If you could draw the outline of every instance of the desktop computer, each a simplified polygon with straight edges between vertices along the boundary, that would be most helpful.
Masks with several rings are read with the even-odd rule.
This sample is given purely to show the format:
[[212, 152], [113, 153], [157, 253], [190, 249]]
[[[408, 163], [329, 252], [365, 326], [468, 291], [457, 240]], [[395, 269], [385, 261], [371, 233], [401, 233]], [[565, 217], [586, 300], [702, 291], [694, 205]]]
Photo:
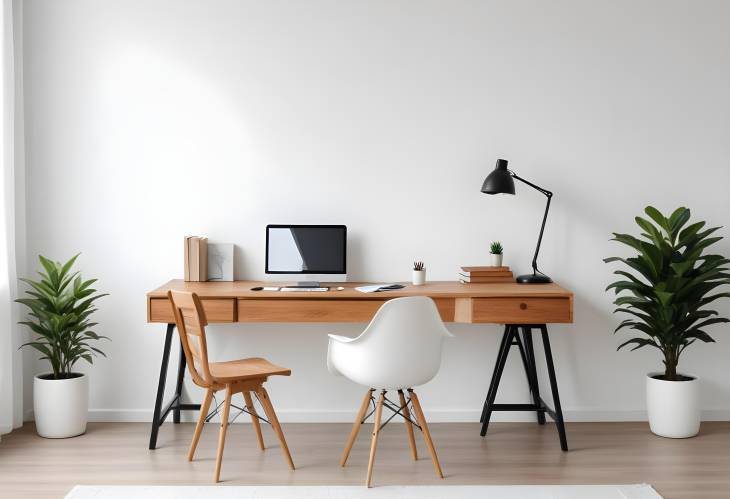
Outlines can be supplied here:
[[[289, 225], [271, 224], [266, 226], [266, 251], [265, 270], [266, 274], [315, 276], [320, 275], [346, 275], [346, 260], [347, 230], [345, 225]], [[317, 281], [301, 281], [287, 288], [299, 288], [304, 289], [319, 288], [321, 284]]]

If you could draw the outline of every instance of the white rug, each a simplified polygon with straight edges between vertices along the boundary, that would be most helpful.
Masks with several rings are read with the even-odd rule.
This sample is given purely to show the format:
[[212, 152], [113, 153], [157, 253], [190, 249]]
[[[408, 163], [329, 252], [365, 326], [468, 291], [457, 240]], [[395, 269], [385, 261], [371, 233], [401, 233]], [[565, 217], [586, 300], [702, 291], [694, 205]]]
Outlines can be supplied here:
[[648, 484], [635, 484], [633, 485], [575, 485], [561, 486], [555, 485], [543, 486], [539, 485], [525, 486], [378, 486], [368, 489], [363, 486], [76, 486], [67, 494], [66, 499], [266, 499], [469, 499], [661, 499], [660, 495]]

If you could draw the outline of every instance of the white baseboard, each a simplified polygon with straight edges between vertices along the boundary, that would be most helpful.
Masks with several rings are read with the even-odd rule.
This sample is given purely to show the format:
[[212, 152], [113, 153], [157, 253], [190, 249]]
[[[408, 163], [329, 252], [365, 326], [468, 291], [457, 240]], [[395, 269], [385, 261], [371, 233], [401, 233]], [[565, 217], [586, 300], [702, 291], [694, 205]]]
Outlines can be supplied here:
[[[578, 410], [564, 410], [564, 416], [567, 422], [610, 422], [647, 421], [646, 410], [596, 410], [592, 409]], [[278, 410], [277, 414], [282, 422], [297, 423], [351, 423], [356, 416], [356, 411], [294, 410]], [[152, 422], [152, 411], [147, 409], [90, 409], [89, 414], [89, 421], [96, 422]], [[443, 422], [479, 422], [480, 410], [428, 410], [426, 414], [430, 422], [436, 423]], [[534, 415], [530, 413], [494, 413], [491, 421], [500, 422], [534, 422]], [[730, 410], [720, 409], [711, 409], [702, 411], [702, 421], [730, 421]], [[197, 412], [185, 411], [182, 415], [183, 422], [196, 422]], [[235, 423], [250, 423], [250, 418], [242, 416], [236, 419]], [[32, 411], [30, 411], [28, 420], [32, 418]]]

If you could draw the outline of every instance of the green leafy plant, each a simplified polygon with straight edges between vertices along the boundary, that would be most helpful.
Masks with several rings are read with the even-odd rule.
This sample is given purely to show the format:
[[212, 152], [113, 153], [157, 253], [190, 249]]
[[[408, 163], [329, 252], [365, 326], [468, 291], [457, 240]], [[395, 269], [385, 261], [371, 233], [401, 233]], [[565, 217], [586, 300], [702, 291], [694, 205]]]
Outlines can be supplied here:
[[706, 223], [701, 221], [686, 225], [690, 218], [690, 210], [681, 206], [667, 218], [651, 205], [644, 209], [651, 221], [641, 217], [634, 218], [642, 232], [638, 238], [631, 235], [614, 233], [613, 239], [638, 251], [638, 255], [628, 258], [612, 257], [604, 259], [605, 263], [620, 262], [629, 267], [628, 271], [618, 269], [614, 273], [625, 279], [611, 283], [605, 290], [614, 290], [616, 297], [614, 304], [619, 307], [613, 312], [628, 314], [632, 317], [622, 321], [613, 333], [626, 327], [643, 334], [621, 344], [618, 349], [633, 344], [632, 351], [647, 346], [659, 349], [664, 357], [665, 374], [659, 378], [676, 382], [687, 378], [677, 374], [678, 360], [685, 349], [696, 341], [714, 342], [713, 338], [703, 329], [714, 324], [730, 322], [727, 318], [717, 317], [719, 312], [703, 308], [721, 297], [730, 297], [730, 293], [713, 291], [720, 286], [730, 283], [727, 265], [730, 261], [722, 256], [703, 252], [723, 237], [709, 237], [721, 227], [703, 229]]
[[490, 253], [493, 254], [502, 254], [503, 252], [503, 248], [502, 244], [498, 241], [495, 241], [490, 244]]
[[420, 261], [416, 261], [413, 265], [413, 270], [416, 271], [423, 271], [425, 267], [425, 266], [424, 262]]
[[93, 364], [93, 357], [98, 354], [106, 356], [101, 350], [91, 345], [92, 341], [109, 338], [97, 334], [92, 329], [98, 323], [90, 322], [89, 318], [96, 309], [93, 302], [107, 294], [100, 294], [90, 287], [97, 279], [83, 280], [79, 272], [70, 271], [79, 254], [65, 263], [55, 262], [39, 255], [39, 259], [44, 271], [38, 272], [41, 280], [20, 279], [32, 288], [25, 292], [29, 297], [15, 300], [29, 308], [29, 320], [19, 323], [28, 326], [38, 337], [20, 347], [29, 346], [39, 351], [42, 355], [41, 359], [48, 360], [52, 368], [52, 379], [66, 379], [76, 377], [72, 370], [75, 363], [81, 359]]

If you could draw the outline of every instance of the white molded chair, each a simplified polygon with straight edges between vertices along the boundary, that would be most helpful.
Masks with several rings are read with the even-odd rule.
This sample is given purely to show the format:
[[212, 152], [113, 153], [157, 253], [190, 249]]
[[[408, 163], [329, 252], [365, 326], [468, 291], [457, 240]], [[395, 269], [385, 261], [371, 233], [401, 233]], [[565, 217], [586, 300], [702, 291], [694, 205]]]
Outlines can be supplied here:
[[[372, 402], [375, 415], [366, 485], [370, 487], [378, 436], [381, 430], [382, 411], [384, 406], [404, 418], [413, 460], [418, 459], [412, 426], [421, 429], [437, 474], [443, 476], [434, 446], [417, 396], [412, 387], [424, 384], [432, 379], [440, 368], [443, 338], [454, 336], [444, 326], [434, 301], [427, 297], [406, 297], [386, 301], [377, 312], [367, 328], [356, 339], [330, 334], [327, 363], [330, 372], [341, 375], [369, 388], [363, 400], [341, 459], [341, 466], [345, 466], [351, 449], [361, 426], [367, 418], [366, 412]], [[396, 390], [399, 396], [399, 403], [391, 402], [386, 396], [388, 390]], [[411, 420], [409, 405], [415, 415], [416, 421]], [[374, 393], [377, 389], [381, 391], [375, 403]], [[407, 401], [404, 389], [409, 393]]]

